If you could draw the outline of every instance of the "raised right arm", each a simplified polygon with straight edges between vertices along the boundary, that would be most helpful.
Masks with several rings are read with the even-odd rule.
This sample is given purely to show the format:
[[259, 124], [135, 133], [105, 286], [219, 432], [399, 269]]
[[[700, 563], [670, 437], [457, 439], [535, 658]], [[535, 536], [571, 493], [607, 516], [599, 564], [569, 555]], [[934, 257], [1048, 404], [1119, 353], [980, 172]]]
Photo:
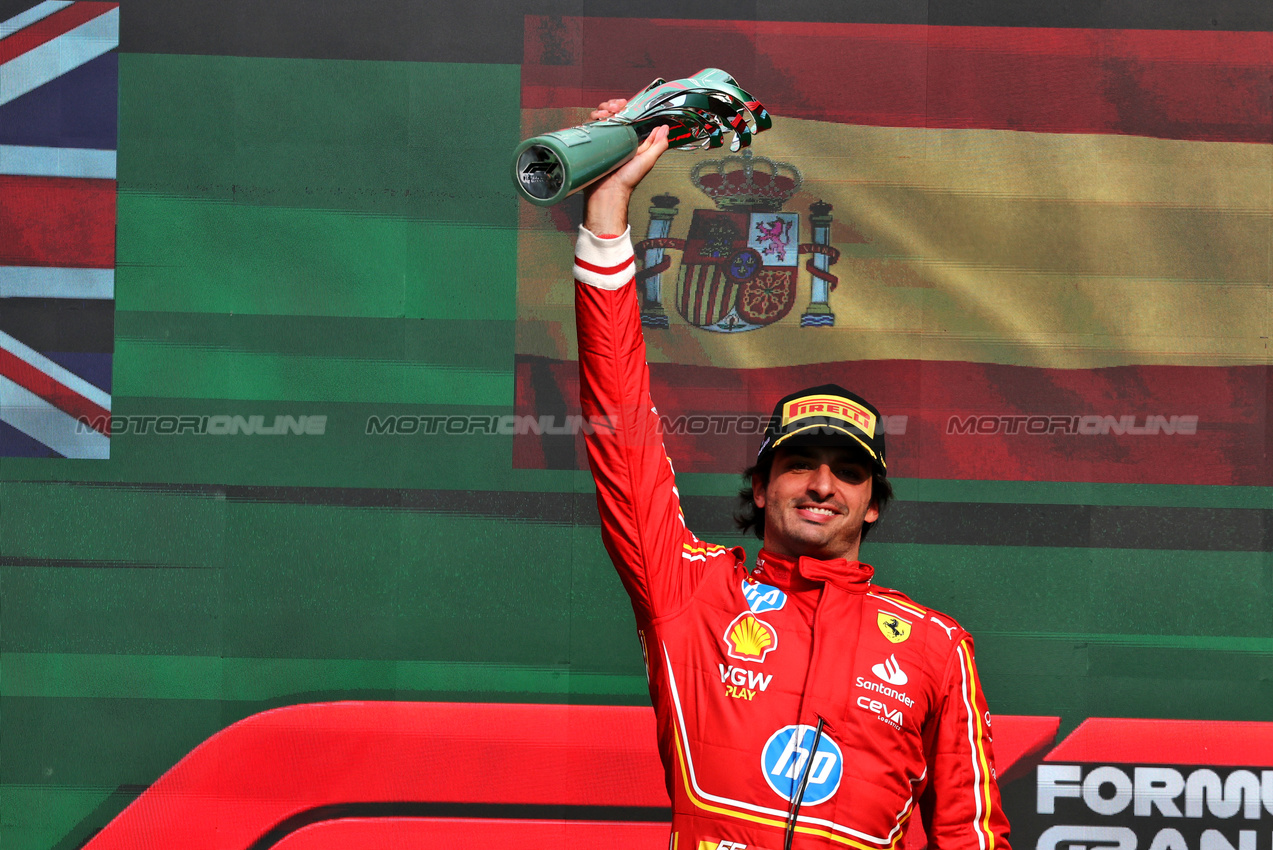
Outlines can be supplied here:
[[575, 250], [576, 312], [582, 410], [593, 431], [586, 438], [590, 466], [596, 483], [604, 543], [636, 608], [652, 619], [678, 607], [689, 597], [706, 562], [707, 549], [721, 550], [698, 542], [685, 528], [670, 462], [664, 448], [656, 411], [649, 395], [649, 376], [635, 284], [635, 260], [627, 226], [627, 207], [632, 191], [666, 148], [666, 132], [660, 129], [639, 149], [637, 157], [592, 190]]

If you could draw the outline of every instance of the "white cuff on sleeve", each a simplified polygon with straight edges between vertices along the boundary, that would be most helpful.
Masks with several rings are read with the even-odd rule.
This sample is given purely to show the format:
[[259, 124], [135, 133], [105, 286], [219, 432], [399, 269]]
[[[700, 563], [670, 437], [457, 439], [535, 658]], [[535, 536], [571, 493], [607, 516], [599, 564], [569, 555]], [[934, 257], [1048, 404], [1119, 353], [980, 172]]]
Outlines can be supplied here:
[[574, 274], [577, 280], [588, 285], [608, 290], [617, 290], [635, 277], [635, 258], [630, 236], [630, 227], [620, 236], [609, 238], [598, 237], [581, 225], [575, 251]]

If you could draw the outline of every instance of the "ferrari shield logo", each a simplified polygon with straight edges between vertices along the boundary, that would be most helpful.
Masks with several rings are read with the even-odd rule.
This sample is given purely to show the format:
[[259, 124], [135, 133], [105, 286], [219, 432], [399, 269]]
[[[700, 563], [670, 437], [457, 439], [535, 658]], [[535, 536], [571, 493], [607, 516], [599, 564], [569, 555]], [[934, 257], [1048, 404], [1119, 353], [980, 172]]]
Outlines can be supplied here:
[[901, 643], [909, 638], [911, 631], [911, 622], [901, 618], [894, 614], [880, 610], [877, 614], [877, 624], [884, 637], [893, 643]]

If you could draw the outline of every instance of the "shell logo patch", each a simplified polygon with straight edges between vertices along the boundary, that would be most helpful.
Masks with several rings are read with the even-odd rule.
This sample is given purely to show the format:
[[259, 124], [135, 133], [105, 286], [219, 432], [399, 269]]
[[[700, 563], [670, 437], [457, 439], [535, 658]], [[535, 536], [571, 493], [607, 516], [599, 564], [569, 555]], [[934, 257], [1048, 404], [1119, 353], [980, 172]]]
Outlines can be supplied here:
[[884, 637], [893, 643], [901, 643], [909, 638], [912, 626], [911, 622], [889, 612], [877, 611], [877, 624]]
[[737, 616], [727, 628], [723, 637], [729, 657], [743, 661], [756, 662], [763, 662], [768, 653], [774, 650], [777, 644], [777, 633], [772, 627], [748, 611]]

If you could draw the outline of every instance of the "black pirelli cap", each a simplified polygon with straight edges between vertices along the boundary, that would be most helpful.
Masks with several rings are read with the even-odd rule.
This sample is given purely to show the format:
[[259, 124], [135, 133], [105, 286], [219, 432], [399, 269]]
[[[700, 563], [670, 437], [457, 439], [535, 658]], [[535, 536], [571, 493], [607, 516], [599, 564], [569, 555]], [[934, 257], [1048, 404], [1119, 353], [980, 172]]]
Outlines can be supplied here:
[[815, 445], [849, 445], [862, 448], [872, 459], [882, 475], [886, 475], [884, 426], [878, 410], [863, 398], [835, 384], [827, 384], [798, 391], [781, 399], [774, 408], [757, 456], [758, 461], [782, 446]]

